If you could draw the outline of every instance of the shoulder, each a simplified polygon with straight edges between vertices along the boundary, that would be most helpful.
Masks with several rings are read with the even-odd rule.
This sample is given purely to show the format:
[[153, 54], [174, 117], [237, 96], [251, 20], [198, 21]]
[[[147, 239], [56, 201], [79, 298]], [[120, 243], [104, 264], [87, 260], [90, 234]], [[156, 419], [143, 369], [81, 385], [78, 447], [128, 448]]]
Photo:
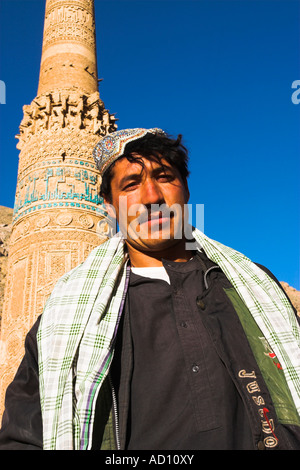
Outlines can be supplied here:
[[265, 266], [258, 263], [255, 263], [258, 267], [264, 271], [271, 279], [275, 281], [285, 295], [289, 302], [296, 316], [297, 320], [300, 326], [300, 319], [297, 313], [297, 311], [293, 304], [292, 304], [291, 300], [281, 284], [274, 274], [267, 268]]

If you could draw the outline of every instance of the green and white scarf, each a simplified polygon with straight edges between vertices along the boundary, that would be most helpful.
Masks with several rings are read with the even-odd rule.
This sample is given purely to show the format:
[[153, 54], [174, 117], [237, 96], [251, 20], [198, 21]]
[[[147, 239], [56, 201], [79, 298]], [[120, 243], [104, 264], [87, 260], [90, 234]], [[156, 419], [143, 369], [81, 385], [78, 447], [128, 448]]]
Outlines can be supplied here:
[[[62, 277], [56, 285], [47, 303], [42, 316], [38, 335], [40, 390], [43, 424], [44, 450], [61, 449], [66, 450], [91, 448], [92, 432], [96, 400], [101, 386], [107, 374], [112, 360], [114, 342], [126, 292], [127, 272], [128, 261], [123, 238], [117, 235], [92, 251], [85, 262]], [[242, 254], [211, 239], [197, 229], [193, 233], [198, 249], [203, 249], [208, 257], [219, 266], [243, 300], [282, 366], [286, 380], [298, 412], [300, 416], [300, 330], [290, 303], [278, 285], [263, 271]]]

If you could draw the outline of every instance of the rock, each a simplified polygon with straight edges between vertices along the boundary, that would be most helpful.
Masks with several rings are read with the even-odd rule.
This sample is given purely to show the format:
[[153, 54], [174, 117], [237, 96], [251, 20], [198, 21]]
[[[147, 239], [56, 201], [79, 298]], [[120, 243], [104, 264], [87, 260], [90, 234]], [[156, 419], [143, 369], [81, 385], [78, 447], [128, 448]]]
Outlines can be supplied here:
[[283, 288], [288, 296], [293, 305], [297, 311], [297, 313], [300, 317], [300, 291], [298, 291], [293, 287], [289, 286], [289, 284], [285, 282], [281, 282], [281, 284]]

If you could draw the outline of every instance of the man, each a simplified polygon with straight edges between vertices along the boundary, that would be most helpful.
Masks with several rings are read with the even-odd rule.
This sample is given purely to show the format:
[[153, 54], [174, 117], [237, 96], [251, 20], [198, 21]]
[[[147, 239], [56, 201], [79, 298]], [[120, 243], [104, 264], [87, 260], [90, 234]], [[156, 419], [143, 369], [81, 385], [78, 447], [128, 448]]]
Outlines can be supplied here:
[[14, 381], [7, 390], [6, 405], [0, 437], [0, 449], [123, 449], [129, 450], [274, 449], [300, 449], [300, 380], [299, 327], [294, 310], [279, 284], [269, 271], [253, 263], [243, 255], [210, 239], [198, 230], [191, 230], [187, 223], [186, 205], [189, 199], [187, 153], [179, 138], [174, 140], [159, 129], [128, 129], [104, 137], [93, 152], [102, 177], [101, 193], [111, 217], [116, 216], [122, 233], [116, 235], [93, 251], [84, 263], [60, 279], [48, 301], [43, 314], [27, 336], [25, 356]]

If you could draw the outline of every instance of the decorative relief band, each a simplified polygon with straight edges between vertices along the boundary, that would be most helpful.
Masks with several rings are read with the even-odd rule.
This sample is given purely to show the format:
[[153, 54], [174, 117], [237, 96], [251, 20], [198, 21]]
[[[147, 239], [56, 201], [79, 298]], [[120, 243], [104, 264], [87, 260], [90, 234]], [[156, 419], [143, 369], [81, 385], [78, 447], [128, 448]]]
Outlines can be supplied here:
[[94, 15], [94, 0], [46, 0], [46, 16], [49, 14], [52, 9], [58, 9], [62, 7], [67, 5], [73, 7], [77, 7], [86, 10], [93, 15]]
[[76, 41], [80, 42], [88, 47], [94, 51], [95, 45], [95, 37], [94, 32], [89, 30], [81, 25], [56, 25], [46, 30], [44, 37], [44, 49], [53, 44], [60, 41]]
[[95, 51], [95, 24], [93, 11], [87, 11], [86, 5], [72, 2], [66, 5], [65, 3], [56, 3], [52, 9], [47, 8], [45, 19], [43, 45], [43, 50], [47, 48], [50, 45], [58, 41], [78, 41], [84, 44], [91, 49]]
[[47, 130], [55, 132], [66, 127], [70, 131], [74, 131], [83, 129], [90, 133], [103, 136], [117, 129], [115, 115], [110, 115], [108, 110], [104, 109], [104, 105], [97, 92], [89, 96], [73, 91], [69, 92], [65, 92], [47, 93], [34, 99], [32, 103], [23, 107], [24, 115], [23, 119], [20, 125], [20, 134], [16, 136], [19, 140], [17, 148], [21, 150], [23, 146], [33, 135], [42, 133]]
[[85, 5], [80, 6], [78, 3], [75, 7], [74, 3], [66, 6], [65, 1], [62, 5], [56, 4], [53, 9], [48, 9], [45, 18], [44, 29], [46, 30], [50, 27], [57, 24], [66, 23], [80, 23], [80, 25], [85, 25], [90, 28], [94, 28], [95, 25], [94, 20], [93, 13], [86, 10]]
[[60, 159], [44, 161], [42, 165], [36, 164], [31, 167], [31, 171], [24, 171], [18, 182], [15, 200], [14, 211], [14, 223], [22, 216], [39, 209], [67, 207], [78, 207], [96, 212], [102, 215], [104, 212], [102, 205], [104, 200], [99, 196], [100, 176], [96, 170], [90, 170], [91, 163], [80, 160], [68, 160], [67, 164], [62, 167]]
[[35, 241], [42, 244], [58, 239], [71, 240], [85, 240], [88, 234], [93, 235], [95, 244], [98, 244], [115, 234], [115, 228], [111, 223], [104, 213], [91, 212], [70, 208], [60, 208], [53, 210], [41, 210], [33, 211], [25, 218], [20, 218], [14, 225], [10, 240], [10, 254], [12, 254], [17, 250]]

